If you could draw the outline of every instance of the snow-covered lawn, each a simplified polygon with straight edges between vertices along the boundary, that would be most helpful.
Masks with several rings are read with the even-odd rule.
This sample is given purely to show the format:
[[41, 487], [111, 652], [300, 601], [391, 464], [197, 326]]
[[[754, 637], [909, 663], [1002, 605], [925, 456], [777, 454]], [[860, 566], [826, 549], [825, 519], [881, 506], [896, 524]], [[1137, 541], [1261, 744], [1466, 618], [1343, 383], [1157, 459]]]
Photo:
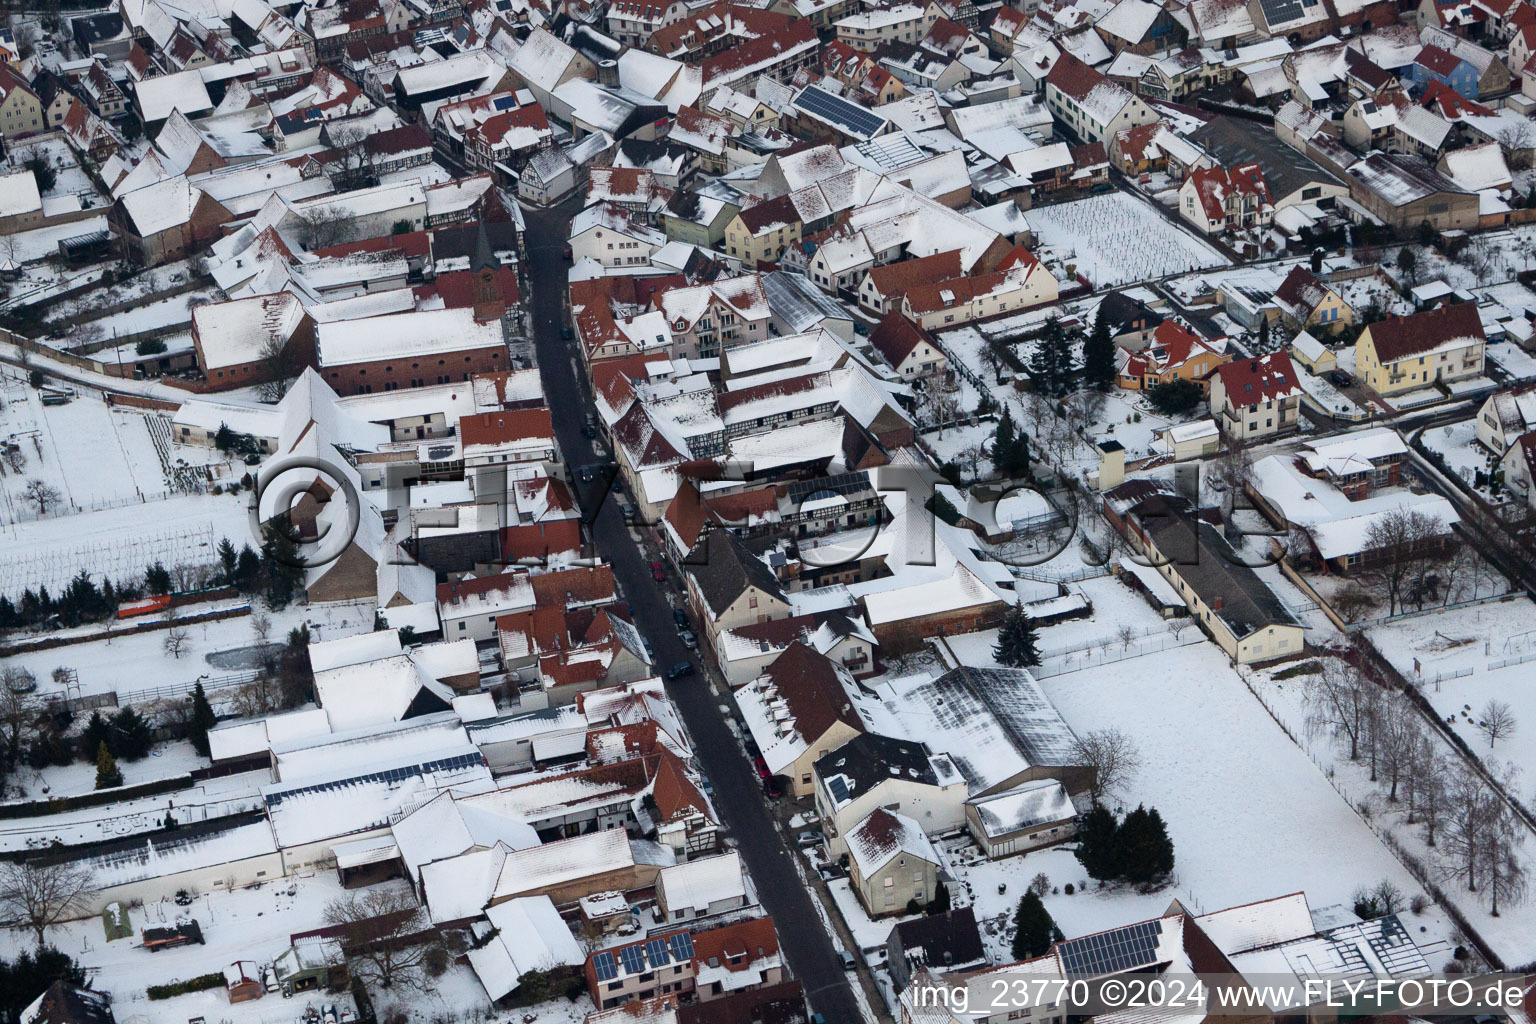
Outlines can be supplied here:
[[42, 192], [44, 198], [79, 195], [84, 206], [105, 206], [107, 201], [101, 196], [88, 175], [82, 170], [74, 153], [62, 137], [22, 141], [10, 150], [6, 172], [24, 169], [24, 165], [36, 155], [40, 155], [55, 172], [55, 181], [52, 188]]
[[106, 406], [93, 392], [81, 391], [66, 405], [43, 406], [38, 392], [9, 380], [4, 392], [5, 408], [0, 411], [0, 438], [9, 438], [19, 446], [25, 467], [0, 479], [0, 520], [11, 522], [34, 517], [37, 511], [22, 495], [30, 479], [41, 479], [58, 491], [64, 506], [87, 510], [109, 503], [141, 501], [165, 496], [167, 484], [150, 429], [151, 414]]
[[[1427, 429], [1421, 434], [1424, 445], [1444, 458], [1446, 465], [1470, 487], [1474, 486], [1478, 472], [1485, 473], [1496, 467], [1492, 455], [1476, 439], [1476, 421], [1468, 419]], [[1509, 500], [1508, 491], [1502, 491], [1498, 497], [1491, 496], [1486, 483], [1476, 491], [1484, 500], [1497, 504]]]
[[1096, 289], [1161, 277], [1205, 267], [1230, 265], [1228, 260], [1214, 247], [1172, 224], [1147, 203], [1124, 192], [1113, 192], [1069, 203], [1034, 208], [1027, 215], [1036, 237], [1036, 252], [1046, 261], [1083, 275]]
[[[1425, 680], [1420, 690], [1441, 715], [1454, 721], [1454, 728], [1484, 760], [1510, 761], [1522, 769], [1521, 786], [1527, 790], [1536, 776], [1536, 605], [1523, 596], [1500, 602], [1439, 612], [1369, 629], [1372, 642], [1408, 680]], [[1476, 725], [1480, 712], [1490, 699], [1506, 702], [1513, 710], [1517, 725], [1515, 734], [1492, 747]], [[1432, 680], [1470, 670], [1470, 675]]]
[[[1140, 803], [1159, 808], [1176, 848], [1175, 881], [1166, 891], [1144, 895], [1134, 892], [1048, 897], [1046, 903], [1067, 936], [1078, 935], [1160, 913], [1174, 896], [1205, 912], [1296, 891], [1305, 891], [1313, 908], [1349, 902], [1356, 887], [1388, 877], [1407, 894], [1420, 891], [1412, 878], [1247, 690], [1216, 646], [1204, 642], [1105, 668], [1046, 678], [1040, 685], [1077, 733], [1116, 727], [1133, 738], [1144, 764], [1129, 787], [1113, 803], [1130, 809]], [[1059, 853], [1024, 856], [1023, 879], [1043, 869], [1056, 884], [1083, 879], [1084, 873]], [[993, 885], [975, 885], [977, 899], [989, 914], [1009, 909], [1020, 893], [1013, 885], [1001, 898]], [[1425, 915], [1430, 937], [1444, 936], [1448, 927], [1436, 914]]]
[[[1536, 953], [1536, 903], [1504, 904], [1499, 917], [1491, 916], [1484, 892], [1467, 892], [1465, 881], [1457, 879], [1452, 872], [1439, 872], [1442, 852], [1425, 844], [1423, 824], [1407, 825], [1404, 803], [1391, 803], [1383, 786], [1371, 781], [1367, 763], [1348, 761], [1346, 751], [1328, 735], [1308, 731], [1304, 679], [1276, 682], [1266, 673], [1257, 673], [1254, 685], [1267, 704], [1305, 748], [1307, 754], [1354, 806], [1369, 814], [1371, 828], [1386, 834], [1434, 874], [1443, 893], [1506, 964], [1528, 963]], [[1438, 752], [1453, 760], [1458, 756], [1437, 732], [1426, 730]], [[1449, 696], [1448, 690], [1436, 695], [1432, 683], [1424, 692], [1438, 708], [1440, 700]], [[1378, 637], [1376, 644], [1395, 661], [1400, 655]], [[1413, 936], [1421, 945], [1440, 932], [1430, 927], [1427, 933]], [[1519, 853], [1530, 869], [1530, 843]], [[1420, 890], [1398, 883], [1406, 895]], [[1438, 969], [1443, 960], [1431, 957], [1431, 966]], [[1515, 743], [1508, 744], [1508, 754], [1518, 746], [1518, 733]], [[1471, 677], [1482, 682], [1492, 677], [1485, 675]], [[1517, 679], [1507, 679], [1504, 684], [1517, 683]], [[1410, 929], [1417, 919], [1409, 917]], [[1287, 844], [1288, 853], [1296, 848]]]
[[1536, 356], [1511, 341], [1489, 342], [1486, 348], [1486, 358], [1497, 365], [1507, 374], [1515, 378], [1525, 378], [1536, 377]]
[[[60, 797], [91, 792], [95, 789], [95, 762], [76, 761], [65, 766], [49, 766], [39, 770], [21, 763], [9, 780], [7, 799], [18, 799], [23, 797], [40, 798], [44, 796]], [[155, 744], [148, 756], [137, 761], [119, 760], [125, 786], [184, 775], [193, 770], [207, 766], [207, 760], [199, 755], [186, 740]], [[86, 716], [80, 716], [76, 724], [83, 724]], [[102, 713], [110, 714], [112, 709], [108, 708]], [[24, 793], [17, 791], [15, 787], [25, 789]]]

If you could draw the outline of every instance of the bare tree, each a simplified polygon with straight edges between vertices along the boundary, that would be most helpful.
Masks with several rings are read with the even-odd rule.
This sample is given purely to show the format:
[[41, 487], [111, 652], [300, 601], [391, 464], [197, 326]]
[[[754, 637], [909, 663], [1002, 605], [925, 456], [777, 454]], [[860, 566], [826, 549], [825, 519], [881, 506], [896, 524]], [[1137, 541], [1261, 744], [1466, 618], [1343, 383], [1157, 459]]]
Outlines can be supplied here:
[[333, 205], [311, 207], [302, 214], [304, 223], [300, 229], [301, 240], [311, 250], [322, 248], [338, 244], [344, 240], [351, 229], [352, 218], [344, 208]]
[[1528, 879], [1526, 868], [1518, 852], [1525, 838], [1525, 830], [1506, 801], [1498, 800], [1491, 812], [1485, 841], [1482, 847], [1482, 873], [1490, 900], [1491, 916], [1500, 916], [1500, 904], [1520, 903], [1525, 899]]
[[349, 892], [329, 903], [322, 912], [325, 923], [339, 931], [336, 939], [354, 977], [361, 977], [369, 986], [419, 988], [425, 981], [425, 964], [439, 938], [414, 898], [407, 889], [374, 887]]
[[328, 176], [339, 192], [371, 187], [379, 183], [373, 155], [367, 144], [371, 131], [362, 125], [345, 125], [326, 129], [326, 140], [331, 147], [330, 159], [327, 165]]
[[1486, 865], [1489, 857], [1487, 847], [1502, 799], [1483, 774], [1464, 762], [1453, 770], [1449, 780], [1443, 837], [1450, 868], [1454, 875], [1465, 880], [1468, 891], [1476, 892], [1480, 869]]
[[177, 611], [174, 607], [166, 608], [165, 619], [170, 625], [162, 638], [162, 648], [164, 652], [179, 660], [188, 649], [190, 645], [190, 632], [183, 626], [178, 624]]
[[270, 672], [263, 671], [254, 679], [236, 688], [230, 696], [230, 705], [236, 716], [246, 718], [261, 717], [281, 708], [283, 703], [281, 681]]
[[1131, 645], [1137, 638], [1137, 629], [1128, 622], [1119, 626], [1115, 634], [1120, 643], [1122, 651], [1128, 651]]
[[2, 862], [0, 866], [0, 908], [13, 920], [20, 922], [33, 931], [39, 948], [44, 945], [46, 930], [60, 922], [88, 911], [95, 894], [92, 873], [75, 863], [65, 862], [50, 864], [15, 862]]
[[1420, 737], [1417, 712], [1406, 695], [1394, 691], [1380, 700], [1378, 711], [1373, 720], [1373, 728], [1376, 738], [1374, 747], [1381, 774], [1390, 787], [1388, 798], [1390, 802], [1398, 802], [1399, 788], [1411, 772], [1413, 760], [1418, 750]]
[[1495, 745], [1496, 741], [1501, 738], [1506, 738], [1516, 733], [1517, 721], [1508, 703], [1491, 698], [1483, 707], [1479, 714], [1478, 728], [1488, 737], [1491, 750]]
[[1365, 546], [1375, 564], [1370, 574], [1379, 580], [1389, 600], [1389, 615], [1396, 615], [1404, 601], [1405, 593], [1410, 587], [1421, 593], [1428, 568], [1444, 558], [1446, 553], [1443, 541], [1446, 531], [1443, 523], [1438, 517], [1410, 509], [1400, 508], [1388, 512], [1372, 521], [1366, 532]]
[[3, 686], [0, 686], [0, 727], [3, 731], [8, 755], [13, 761], [19, 754], [23, 735], [35, 725], [41, 705], [31, 692], [36, 688], [35, 678], [29, 670], [20, 666], [7, 666], [3, 671]]
[[294, 357], [285, 339], [270, 336], [262, 344], [258, 354], [264, 378], [259, 386], [258, 394], [263, 401], [273, 403], [281, 401], [296, 373]]
[[1127, 786], [1142, 765], [1141, 755], [1130, 737], [1114, 727], [1091, 732], [1076, 738], [1073, 750], [1073, 758], [1076, 763], [1092, 769], [1092, 778], [1089, 784], [1090, 797], [1097, 804], [1107, 794]]
[[1222, 492], [1222, 510], [1230, 516], [1252, 473], [1252, 456], [1245, 443], [1238, 438], [1229, 438], [1222, 453], [1210, 462], [1210, 469], [1213, 479]]
[[40, 478], [33, 478], [27, 482], [23, 491], [23, 497], [26, 502], [31, 505], [39, 516], [46, 516], [50, 510], [62, 503], [63, 499], [59, 490]]
[[1380, 694], [1380, 689], [1342, 660], [1331, 658], [1322, 661], [1322, 671], [1309, 678], [1305, 691], [1305, 698], [1308, 708], [1308, 727], [1323, 729], [1347, 743], [1349, 760], [1359, 761], [1363, 745], [1368, 744]]

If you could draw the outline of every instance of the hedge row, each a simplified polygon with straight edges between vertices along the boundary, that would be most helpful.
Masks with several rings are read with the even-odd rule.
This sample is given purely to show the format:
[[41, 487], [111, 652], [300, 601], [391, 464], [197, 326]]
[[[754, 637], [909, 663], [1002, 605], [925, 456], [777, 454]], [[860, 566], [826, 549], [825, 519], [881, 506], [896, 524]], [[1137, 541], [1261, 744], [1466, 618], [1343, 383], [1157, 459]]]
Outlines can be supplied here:
[[222, 972], [214, 972], [182, 981], [178, 981], [162, 985], [151, 985], [146, 989], [149, 1000], [160, 1000], [186, 994], [224, 986], [226, 981]]
[[194, 784], [190, 775], [182, 775], [133, 785], [83, 793], [71, 796], [0, 804], [0, 820], [48, 815], [109, 804], [138, 797], [151, 796], [186, 789]]

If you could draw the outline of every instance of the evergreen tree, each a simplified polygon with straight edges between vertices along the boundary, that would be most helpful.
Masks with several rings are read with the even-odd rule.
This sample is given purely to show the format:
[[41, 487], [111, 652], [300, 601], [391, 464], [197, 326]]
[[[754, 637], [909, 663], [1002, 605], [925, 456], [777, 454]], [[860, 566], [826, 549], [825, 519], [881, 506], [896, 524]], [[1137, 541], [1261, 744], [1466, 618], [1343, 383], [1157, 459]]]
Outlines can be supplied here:
[[6, 596], [0, 595], [0, 630], [14, 628], [20, 625], [20, 620], [16, 609], [12, 601]]
[[943, 914], [951, 908], [951, 897], [947, 886], [941, 879], [936, 886], [933, 899], [927, 905], [926, 912], [931, 915]]
[[1068, 339], [1058, 319], [1053, 316], [1047, 320], [1037, 340], [1028, 368], [1035, 389], [1038, 393], [1055, 397], [1066, 393], [1071, 369], [1071, 359]]
[[1113, 383], [1115, 374], [1115, 347], [1110, 334], [1107, 314], [1101, 305], [1091, 334], [1085, 344], [1085, 377], [1089, 386], [1099, 390], [1108, 390]]
[[80, 757], [84, 760], [91, 760], [100, 748], [107, 744], [111, 733], [110, 722], [98, 711], [93, 711], [80, 737]]
[[247, 543], [239, 553], [234, 583], [238, 590], [244, 593], [251, 593], [259, 586], [262, 569], [260, 555]]
[[285, 607], [292, 598], [294, 590], [302, 579], [301, 555], [294, 537], [294, 528], [287, 513], [280, 513], [263, 525], [262, 562], [266, 598], [270, 604], [277, 608]]
[[0, 960], [0, 1019], [14, 1020], [54, 982], [60, 980], [76, 986], [84, 986], [86, 981], [85, 970], [70, 957], [50, 945], [33, 950], [23, 950], [12, 963]]
[[1019, 902], [1015, 918], [1016, 929], [1013, 937], [1011, 951], [1016, 961], [1040, 957], [1049, 951], [1055, 929], [1054, 921], [1044, 906], [1038, 894], [1031, 890], [1025, 893]]
[[228, 453], [236, 441], [236, 434], [227, 424], [221, 422], [215, 436], [215, 447], [222, 453]]
[[1154, 408], [1160, 413], [1171, 416], [1187, 412], [1195, 408], [1203, 398], [1200, 387], [1192, 381], [1178, 378], [1158, 383], [1148, 393], [1148, 399]]
[[995, 658], [1000, 664], [1014, 668], [1034, 666], [1040, 664], [1035, 627], [1022, 607], [1022, 599], [1006, 612], [993, 653]]
[[206, 757], [210, 755], [208, 732], [216, 722], [216, 717], [206, 696], [203, 685], [199, 682], [195, 686], [191, 700], [192, 706], [189, 727], [189, 740], [200, 755]]
[[1091, 878], [1106, 880], [1120, 876], [1118, 837], [1118, 827], [1114, 814], [1096, 801], [1091, 808], [1079, 818], [1077, 829], [1079, 845], [1076, 855]]
[[1258, 344], [1261, 352], [1266, 353], [1271, 352], [1271, 329], [1270, 322], [1267, 316], [1263, 316], [1260, 323], [1259, 340]]
[[1150, 811], [1139, 805], [1134, 811], [1130, 812], [1120, 826], [1117, 839], [1120, 861], [1120, 875], [1133, 883], [1145, 883], [1168, 873], [1173, 869], [1174, 857], [1172, 844], [1160, 815], [1154, 810]]
[[131, 707], [125, 707], [112, 716], [110, 724], [109, 748], [115, 756], [130, 761], [135, 761], [147, 756], [154, 739], [148, 721]]
[[229, 538], [225, 537], [220, 542], [217, 548], [217, 552], [221, 565], [223, 580], [226, 585], [231, 585], [235, 584], [239, 557], [237, 552]]
[[171, 594], [173, 585], [170, 574], [162, 562], [158, 561], [147, 569], [145, 576], [145, 585], [150, 594], [161, 595]]
[[1017, 431], [1009, 407], [1005, 404], [1002, 414], [999, 418], [992, 447], [992, 457], [995, 468], [1001, 473], [1006, 471], [1006, 464], [1010, 461], [1013, 447], [1017, 437]]
[[95, 789], [99, 790], [123, 786], [123, 776], [117, 765], [116, 760], [108, 748], [106, 742], [102, 742], [98, 749], [96, 760], [96, 774]]
[[1321, 248], [1314, 248], [1311, 255], [1311, 270], [1314, 275], [1318, 274], [1322, 272], [1322, 268], [1324, 253]]

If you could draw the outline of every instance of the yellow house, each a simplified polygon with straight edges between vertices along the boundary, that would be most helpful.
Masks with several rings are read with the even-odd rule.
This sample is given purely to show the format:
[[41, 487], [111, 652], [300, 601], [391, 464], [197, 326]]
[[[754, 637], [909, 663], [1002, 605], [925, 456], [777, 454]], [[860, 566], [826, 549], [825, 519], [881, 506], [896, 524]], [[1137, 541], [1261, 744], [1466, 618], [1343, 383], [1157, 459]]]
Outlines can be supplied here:
[[776, 262], [787, 247], [800, 241], [802, 226], [798, 213], [787, 195], [741, 210], [726, 226], [724, 245], [726, 253], [742, 260], [750, 269], [760, 263]]
[[1282, 319], [1292, 330], [1316, 330], [1330, 333], [1354, 322], [1353, 310], [1336, 291], [1316, 277], [1307, 267], [1297, 266], [1290, 272], [1275, 294], [1275, 304], [1280, 311]]
[[1485, 337], [1475, 303], [1458, 303], [1405, 317], [1394, 317], [1366, 326], [1356, 343], [1356, 370], [1360, 378], [1378, 394], [1390, 395], [1481, 376], [1484, 368]]
[[1209, 379], [1218, 367], [1232, 360], [1224, 350], [1224, 341], [1216, 343], [1208, 342], [1173, 320], [1164, 320], [1157, 328], [1148, 347], [1139, 352], [1117, 350], [1122, 361], [1117, 372], [1116, 384], [1128, 390], [1147, 390], [1175, 380], [1186, 380], [1198, 384], [1204, 394], [1209, 392]]
[[826, 656], [796, 640], [761, 675], [736, 693], [744, 720], [771, 774], [788, 778], [790, 791], [795, 798], [814, 795], [814, 762], [867, 730], [848, 698], [845, 686], [853, 686], [852, 679]]
[[9, 139], [45, 130], [46, 126], [42, 105], [35, 93], [10, 65], [0, 65], [0, 135]]

